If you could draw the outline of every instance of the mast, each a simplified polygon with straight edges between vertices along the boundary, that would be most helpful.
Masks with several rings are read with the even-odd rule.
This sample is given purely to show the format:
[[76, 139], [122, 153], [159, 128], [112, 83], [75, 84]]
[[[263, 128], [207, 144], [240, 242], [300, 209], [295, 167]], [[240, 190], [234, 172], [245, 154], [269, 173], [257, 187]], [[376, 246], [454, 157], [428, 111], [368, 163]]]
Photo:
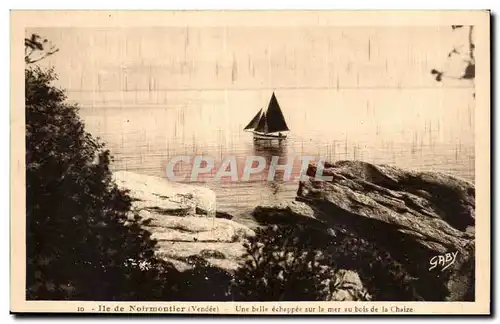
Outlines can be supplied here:
[[268, 133], [268, 129], [267, 114], [267, 110], [265, 113], [264, 111], [257, 125], [254, 130], [255, 131], [263, 133]]

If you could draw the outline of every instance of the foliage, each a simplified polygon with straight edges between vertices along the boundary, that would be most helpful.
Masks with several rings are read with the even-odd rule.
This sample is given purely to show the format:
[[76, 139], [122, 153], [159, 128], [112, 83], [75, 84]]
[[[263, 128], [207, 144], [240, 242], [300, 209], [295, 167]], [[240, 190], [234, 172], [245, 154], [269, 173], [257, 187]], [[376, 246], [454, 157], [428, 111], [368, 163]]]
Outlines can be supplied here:
[[255, 237], [250, 237], [244, 245], [247, 251], [247, 259], [244, 265], [235, 273], [234, 288], [235, 299], [258, 301], [292, 301], [323, 300], [326, 296], [326, 285], [325, 281], [328, 277], [328, 270], [319, 263], [320, 251], [309, 248], [311, 241], [306, 232], [299, 227], [281, 226], [271, 226], [264, 229], [257, 229]]
[[182, 301], [231, 301], [232, 299], [230, 288], [232, 277], [230, 273], [211, 264], [202, 257], [198, 255], [198, 256], [189, 256], [186, 261], [191, 264], [193, 268], [182, 273], [180, 277], [176, 280], [182, 284], [180, 293], [177, 298]]
[[28, 299], [122, 300], [155, 299], [166, 299], [170, 288], [166, 275], [176, 273], [169, 264], [155, 258], [154, 254], [155, 242], [148, 231], [142, 230], [139, 216], [132, 217], [130, 210], [130, 199], [126, 192], [119, 190], [112, 180], [110, 169], [110, 154], [103, 144], [84, 130], [84, 124], [78, 116], [78, 107], [67, 103], [65, 93], [51, 84], [56, 78], [52, 70], [44, 71], [36, 67], [25, 69], [26, 142], [27, 274], [26, 293]]
[[42, 39], [42, 37], [36, 34], [32, 34], [30, 38], [25, 38], [25, 63], [29, 64], [37, 62], [59, 51], [59, 50], [46, 39]]
[[400, 263], [395, 260], [388, 252], [379, 246], [367, 240], [358, 237], [354, 234], [344, 230], [336, 232], [335, 238], [331, 240], [327, 250], [327, 257], [330, 263], [334, 263], [340, 268], [354, 271], [358, 273], [366, 289], [373, 300], [384, 301], [408, 301], [421, 299], [414, 286], [415, 280]]
[[[333, 235], [328, 231], [322, 232], [296, 225], [273, 225], [256, 231], [255, 237], [249, 238], [246, 245], [247, 255], [245, 264], [236, 272], [233, 287], [235, 299], [258, 301], [329, 300], [340, 290], [349, 292], [353, 300], [401, 301], [424, 300], [419, 293], [419, 280], [413, 276], [385, 250], [376, 244], [360, 238], [344, 229], [335, 229]], [[364, 287], [355, 286], [344, 278], [345, 270], [357, 272]], [[437, 289], [437, 300], [442, 300], [447, 296], [441, 295], [440, 286], [435, 285], [433, 289]]]
[[[462, 75], [457, 77], [448, 75], [444, 72], [436, 69], [432, 69], [431, 73], [435, 78], [437, 82], [441, 82], [444, 77], [466, 80], [471, 80], [475, 79], [475, 45], [473, 41], [473, 34], [474, 26], [470, 25], [472, 26], [468, 26], [469, 30], [468, 37], [468, 45], [466, 53], [467, 57], [465, 60], [466, 66], [463, 71]], [[465, 53], [455, 47], [447, 54], [448, 59], [451, 59], [456, 56], [461, 56]], [[465, 26], [462, 25], [452, 25], [451, 27], [453, 31], [461, 29]]]

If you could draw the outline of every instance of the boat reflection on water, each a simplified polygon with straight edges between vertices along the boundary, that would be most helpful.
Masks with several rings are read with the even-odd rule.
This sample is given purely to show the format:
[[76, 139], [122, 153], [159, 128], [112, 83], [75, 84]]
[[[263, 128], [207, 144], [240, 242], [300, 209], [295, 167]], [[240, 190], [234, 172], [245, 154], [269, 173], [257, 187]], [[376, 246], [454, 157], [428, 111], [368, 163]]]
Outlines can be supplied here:
[[[261, 173], [262, 179], [269, 187], [273, 196], [275, 196], [283, 190], [283, 186], [285, 170], [279, 167], [286, 165], [288, 161], [287, 150], [287, 140], [255, 140], [253, 143], [253, 152], [255, 156], [259, 156], [264, 158], [266, 162], [265, 167]], [[275, 170], [274, 174], [270, 173], [271, 163], [274, 156], [278, 166]]]
[[253, 150], [254, 156], [259, 156], [265, 158], [265, 166], [261, 174], [261, 179], [270, 187], [272, 196], [277, 196], [282, 189], [283, 184], [286, 179], [285, 176], [286, 170], [282, 166], [286, 166], [288, 161], [287, 152], [287, 135], [284, 133], [290, 131], [286, 122], [280, 106], [274, 92], [273, 91], [270, 101], [265, 109], [260, 109], [243, 130], [248, 131], [253, 133]]

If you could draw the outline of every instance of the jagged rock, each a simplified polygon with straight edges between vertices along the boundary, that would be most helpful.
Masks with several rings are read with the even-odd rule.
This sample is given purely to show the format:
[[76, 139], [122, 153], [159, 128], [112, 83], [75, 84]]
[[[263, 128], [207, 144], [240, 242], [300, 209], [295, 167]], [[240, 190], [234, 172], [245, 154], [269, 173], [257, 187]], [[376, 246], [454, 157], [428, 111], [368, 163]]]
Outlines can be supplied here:
[[[163, 179], [133, 174], [129, 172], [117, 172], [114, 177], [119, 186], [130, 191], [134, 213], [142, 216], [142, 226], [150, 230], [158, 241], [158, 255], [169, 261], [189, 279], [192, 273], [201, 273], [199, 282], [194, 283], [188, 295], [199, 290], [199, 286], [213, 281], [213, 276], [220, 277], [220, 290], [224, 292], [232, 273], [242, 265], [245, 249], [242, 243], [246, 237], [256, 234], [247, 225], [249, 217], [257, 226], [274, 224], [283, 225], [296, 225], [307, 233], [311, 246], [318, 250], [334, 243], [347, 242], [344, 249], [363, 242], [369, 244], [355, 265], [369, 259], [372, 252], [388, 251], [396, 269], [402, 266], [411, 279], [416, 298], [427, 300], [474, 300], [475, 208], [475, 186], [463, 180], [439, 173], [409, 171], [389, 166], [372, 164], [356, 161], [340, 161], [326, 164], [322, 175], [332, 177], [331, 181], [315, 180], [316, 165], [310, 165], [307, 172], [310, 179], [299, 184], [296, 201], [257, 207], [249, 215], [237, 216], [238, 223], [232, 220], [232, 215], [215, 211], [215, 194], [209, 189], [171, 183]], [[352, 269], [333, 268], [328, 284], [327, 300], [366, 300], [371, 298], [362, 283], [371, 273], [370, 264], [358, 273]], [[429, 271], [431, 258], [448, 253], [458, 253], [455, 262], [445, 269], [442, 264]], [[378, 268], [378, 275], [385, 278], [383, 268]], [[333, 255], [325, 252], [324, 259]], [[376, 261], [386, 264], [383, 258]], [[354, 249], [354, 255], [362, 250]], [[216, 298], [231, 298], [225, 295]]]
[[133, 200], [133, 206], [138, 210], [147, 210], [159, 214], [183, 216], [203, 216], [214, 217], [216, 212], [216, 195], [212, 190], [202, 187], [183, 184], [176, 182], [172, 182], [162, 178], [138, 174], [126, 171], [118, 171], [113, 174], [114, 179], [119, 188], [125, 189], [129, 190], [129, 194]]
[[241, 258], [245, 252], [242, 243], [246, 237], [254, 235], [254, 231], [247, 227], [231, 220], [232, 215], [215, 211], [215, 193], [208, 188], [198, 187], [171, 182], [161, 178], [137, 174], [125, 171], [114, 172], [115, 181], [120, 188], [129, 191], [129, 195], [132, 199], [132, 213], [141, 216], [141, 225], [152, 233], [152, 238], [158, 241], [158, 249], [157, 254], [174, 265], [180, 271], [190, 270], [206, 261], [210, 266], [227, 271], [232, 271], [238, 267]]
[[201, 243], [206, 242], [238, 242], [243, 238], [252, 235], [253, 231], [238, 223], [225, 219], [191, 217], [162, 216], [160, 217], [151, 216], [152, 220], [147, 227], [153, 233], [152, 238], [161, 241], [190, 242], [197, 242]]
[[313, 218], [314, 221], [314, 212], [312, 208], [303, 202], [293, 201], [286, 201], [275, 204], [265, 205], [259, 205], [252, 211], [252, 215], [259, 223], [264, 224], [291, 223], [295, 223], [303, 221], [306, 222]]
[[290, 215], [294, 215], [298, 217], [307, 217], [314, 218], [314, 212], [312, 208], [306, 204], [301, 202], [294, 201], [286, 202], [286, 201], [275, 204], [265, 205], [260, 205], [255, 208], [253, 212], [254, 214], [265, 213], [267, 217], [273, 217], [280, 218], [285, 216], [290, 218]]
[[[420, 294], [425, 298], [432, 295], [432, 290], [437, 289], [434, 283], [445, 280], [450, 293], [449, 300], [464, 300], [470, 298], [469, 287], [474, 286], [474, 263], [469, 261], [474, 257], [475, 191], [473, 184], [441, 173], [407, 171], [399, 168], [383, 165], [375, 165], [358, 161], [341, 161], [334, 163], [326, 163], [323, 175], [332, 177], [331, 181], [314, 180], [317, 169], [315, 164], [310, 165], [307, 172], [311, 179], [300, 183], [296, 199], [306, 203], [315, 210], [314, 217], [326, 224], [344, 226], [362, 238], [366, 238], [382, 246], [413, 275], [418, 278], [420, 285]], [[431, 257], [458, 251], [457, 260], [443, 273], [444, 266], [439, 266], [429, 271]]]
[[316, 219], [316, 213], [310, 206], [303, 202], [297, 201], [284, 201], [276, 204], [262, 205], [257, 206], [251, 213], [251, 215], [255, 221], [262, 226], [275, 225], [301, 225], [309, 231], [311, 232], [315, 231], [316, 236], [319, 241], [326, 239], [322, 233], [326, 230], [326, 235], [334, 235], [333, 229], [326, 227], [322, 221]]
[[158, 243], [159, 247], [158, 254], [163, 258], [173, 263], [179, 271], [184, 271], [192, 268], [195, 264], [191, 261], [194, 255], [203, 259], [212, 265], [228, 271], [233, 271], [239, 267], [241, 259], [245, 252], [243, 245], [239, 242], [187, 242], [165, 241], [159, 241]]

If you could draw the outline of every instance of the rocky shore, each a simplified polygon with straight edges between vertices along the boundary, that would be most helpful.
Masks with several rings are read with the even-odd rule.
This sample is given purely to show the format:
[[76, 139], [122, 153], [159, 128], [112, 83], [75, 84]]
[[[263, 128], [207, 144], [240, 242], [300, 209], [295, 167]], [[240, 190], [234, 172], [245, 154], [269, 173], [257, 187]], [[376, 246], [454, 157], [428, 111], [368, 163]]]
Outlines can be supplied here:
[[158, 241], [158, 255], [168, 261], [172, 262], [179, 271], [185, 271], [194, 267], [192, 260], [198, 257], [204, 259], [211, 264], [226, 270], [233, 270], [237, 268], [239, 260], [245, 252], [242, 243], [246, 237], [254, 234], [251, 229], [230, 219], [230, 215], [216, 211], [216, 197], [214, 192], [207, 188], [171, 182], [161, 178], [151, 176], [147, 176], [125, 171], [114, 172], [114, 180], [120, 188], [128, 190], [132, 201], [133, 212], [141, 216], [143, 227], [152, 232], [152, 237]]
[[[250, 215], [259, 226], [297, 225], [314, 234], [319, 246], [327, 246], [332, 238], [346, 232], [383, 250], [413, 278], [416, 296], [422, 300], [474, 300], [475, 236], [475, 190], [473, 184], [447, 175], [430, 172], [416, 172], [385, 165], [375, 165], [358, 161], [339, 161], [326, 164], [323, 175], [332, 177], [331, 181], [315, 180], [316, 165], [310, 165], [307, 172], [310, 177], [307, 181], [300, 182], [295, 201], [285, 201], [278, 205], [268, 206], [257, 206]], [[141, 216], [143, 226], [150, 231], [158, 242], [158, 255], [172, 263], [179, 272], [191, 271], [201, 264], [217, 269], [229, 276], [243, 264], [246, 256], [244, 242], [255, 235], [255, 229], [241, 223], [230, 215], [217, 211], [215, 193], [206, 188], [169, 182], [163, 179], [121, 171], [114, 174], [115, 181], [119, 187], [128, 190], [133, 202], [133, 210]], [[330, 291], [327, 300], [355, 300], [353, 296], [364, 289], [363, 275], [354, 268], [343, 267], [336, 272], [349, 287]]]

